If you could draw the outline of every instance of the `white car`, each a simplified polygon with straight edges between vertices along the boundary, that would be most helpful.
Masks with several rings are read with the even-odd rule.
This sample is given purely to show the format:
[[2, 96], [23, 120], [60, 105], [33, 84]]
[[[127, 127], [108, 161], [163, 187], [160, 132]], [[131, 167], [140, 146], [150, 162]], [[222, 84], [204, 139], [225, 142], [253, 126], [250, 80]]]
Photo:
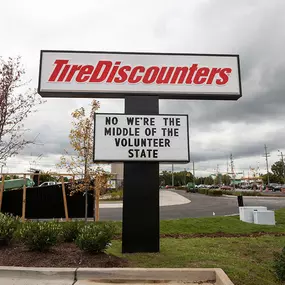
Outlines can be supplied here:
[[48, 182], [43, 182], [43, 183], [38, 186], [40, 187], [50, 186], [53, 185], [57, 185], [57, 182], [51, 181], [46, 181]]

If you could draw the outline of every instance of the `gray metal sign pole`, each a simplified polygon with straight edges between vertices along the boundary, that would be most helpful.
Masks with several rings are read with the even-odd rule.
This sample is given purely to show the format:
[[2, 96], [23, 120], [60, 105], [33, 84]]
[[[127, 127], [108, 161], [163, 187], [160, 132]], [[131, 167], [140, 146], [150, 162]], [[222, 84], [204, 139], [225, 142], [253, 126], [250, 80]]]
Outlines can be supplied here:
[[[123, 208], [123, 224], [122, 247], [122, 253], [145, 252], [159, 252], [160, 247], [159, 240], [159, 168], [159, 162], [124, 162], [124, 185]], [[134, 115], [138, 114], [143, 115], [157, 115], [159, 112], [159, 100], [157, 96], [126, 96], [125, 101], [125, 114], [129, 114]]]

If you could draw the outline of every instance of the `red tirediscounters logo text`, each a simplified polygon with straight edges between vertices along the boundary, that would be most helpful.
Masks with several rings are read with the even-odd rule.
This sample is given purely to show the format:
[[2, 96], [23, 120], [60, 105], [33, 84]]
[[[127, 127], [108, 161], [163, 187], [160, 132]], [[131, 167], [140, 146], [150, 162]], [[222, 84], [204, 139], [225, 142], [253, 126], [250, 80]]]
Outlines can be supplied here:
[[149, 66], [137, 65], [133, 66], [127, 65], [122, 65], [122, 61], [99, 60], [96, 66], [92, 65], [86, 65], [70, 64], [69, 60], [63, 59], [56, 59], [54, 62], [54, 67], [49, 77], [48, 82], [67, 82], [90, 83], [114, 83], [119, 84], [123, 83], [136, 84], [140, 83], [147, 84], [181, 85], [203, 85], [214, 85], [222, 86], [226, 85], [232, 72], [232, 68], [228, 67], [218, 68], [220, 67], [210, 67], [200, 66], [195, 63], [190, 66]]

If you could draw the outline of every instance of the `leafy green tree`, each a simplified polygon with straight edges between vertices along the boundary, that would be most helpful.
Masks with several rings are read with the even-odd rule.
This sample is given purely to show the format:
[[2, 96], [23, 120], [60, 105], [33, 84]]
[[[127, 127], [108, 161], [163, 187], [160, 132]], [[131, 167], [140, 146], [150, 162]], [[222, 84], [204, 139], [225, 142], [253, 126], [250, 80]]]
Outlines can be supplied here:
[[207, 185], [213, 185], [214, 183], [214, 179], [210, 176], [205, 178], [205, 182], [203, 182]]
[[225, 174], [222, 176], [222, 183], [225, 185], [230, 185], [231, 181], [231, 177], [229, 175]]
[[284, 183], [285, 182], [284, 180], [284, 176], [285, 172], [284, 174], [285, 169], [284, 162], [282, 161], [278, 161], [276, 162], [271, 166], [271, 170], [273, 174], [277, 177], [278, 177], [280, 183]]
[[172, 183], [172, 175], [170, 171], [162, 171], [160, 175], [159, 174], [160, 185], [171, 185]]
[[54, 176], [48, 172], [41, 172], [40, 175], [40, 184], [44, 182], [53, 181], [57, 181], [57, 177]]
[[198, 185], [204, 184], [205, 177], [195, 177], [195, 184]]
[[[270, 172], [269, 173], [269, 179], [270, 183], [281, 183], [280, 179], [281, 178], [276, 175]], [[264, 184], [267, 184], [268, 183], [267, 174], [265, 174], [261, 176]]]
[[5, 178], [5, 180], [17, 179], [21, 178], [20, 177], [16, 175], [13, 175], [9, 176], [11, 175], [6, 175]]
[[221, 184], [222, 182], [222, 174], [219, 173], [219, 174], [215, 176], [214, 180], [214, 184], [217, 185]]
[[[174, 173], [174, 186], [178, 186], [185, 185], [190, 182], [193, 182], [193, 176], [191, 172], [188, 172], [184, 170], [185, 171], [175, 172]], [[160, 184], [163, 185], [172, 185], [172, 172], [170, 171], [162, 171], [159, 177], [160, 179]]]

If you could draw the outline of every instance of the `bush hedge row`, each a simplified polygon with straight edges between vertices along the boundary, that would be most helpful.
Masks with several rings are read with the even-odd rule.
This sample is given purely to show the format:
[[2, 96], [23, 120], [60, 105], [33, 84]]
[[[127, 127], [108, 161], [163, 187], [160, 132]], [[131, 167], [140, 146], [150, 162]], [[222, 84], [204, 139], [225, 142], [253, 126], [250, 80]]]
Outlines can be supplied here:
[[212, 196], [221, 196], [223, 195], [223, 191], [221, 190], [216, 190], [208, 189], [200, 188], [202, 189], [198, 189], [198, 193], [207, 195]]
[[245, 196], [262, 196], [264, 195], [260, 192], [256, 191], [257, 192], [251, 191], [241, 191], [243, 192], [237, 191], [233, 191], [225, 190], [224, 189], [223, 194], [227, 195], [231, 195], [240, 196], [240, 195]]
[[28, 221], [24, 223], [21, 223], [18, 218], [13, 217], [13, 216], [0, 213], [0, 246], [6, 245], [13, 239], [27, 246], [28, 250], [39, 251], [46, 251], [56, 244], [64, 242], [74, 242], [81, 249], [93, 253], [97, 253], [104, 252], [110, 244], [115, 232], [115, 228], [111, 223], [109, 224], [97, 222], [87, 222], [89, 223], [75, 221], [61, 222], [56, 221], [44, 222], [38, 222]]
[[245, 196], [263, 196], [261, 192], [247, 191], [241, 191], [243, 192], [228, 190], [216, 190], [208, 189], [200, 188], [202, 189], [198, 189], [198, 193], [213, 196], [222, 196], [223, 194], [227, 195], [231, 195], [240, 196], [240, 195]]

